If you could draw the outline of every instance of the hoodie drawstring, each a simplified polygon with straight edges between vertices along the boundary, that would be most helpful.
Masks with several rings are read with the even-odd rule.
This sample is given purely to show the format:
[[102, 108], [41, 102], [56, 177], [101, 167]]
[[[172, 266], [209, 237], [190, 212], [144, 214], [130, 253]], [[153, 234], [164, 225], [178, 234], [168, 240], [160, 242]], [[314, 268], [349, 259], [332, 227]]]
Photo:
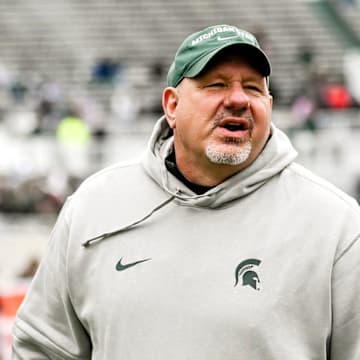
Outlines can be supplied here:
[[173, 201], [176, 196], [171, 196], [171, 197], [167, 199], [156, 207], [143, 217], [141, 219], [137, 220], [132, 223], [128, 225], [126, 225], [116, 230], [99, 235], [87, 240], [83, 244], [82, 242], [82, 246], [86, 247], [90, 246], [96, 242], [99, 242], [108, 238], [112, 236], [128, 230], [134, 227], [143, 222], [149, 218], [156, 212], [165, 206], [169, 203]]

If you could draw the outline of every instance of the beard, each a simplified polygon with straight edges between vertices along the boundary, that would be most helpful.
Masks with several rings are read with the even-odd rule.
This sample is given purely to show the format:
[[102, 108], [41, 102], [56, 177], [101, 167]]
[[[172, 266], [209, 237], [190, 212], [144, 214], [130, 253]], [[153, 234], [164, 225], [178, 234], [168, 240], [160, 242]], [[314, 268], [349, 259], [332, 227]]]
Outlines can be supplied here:
[[230, 165], [235, 166], [240, 165], [246, 161], [249, 157], [251, 153], [252, 148], [252, 144], [251, 139], [244, 142], [240, 142], [236, 139], [227, 139], [227, 144], [217, 144], [210, 142], [207, 147], [205, 153], [207, 157], [211, 162], [215, 164]]
[[215, 164], [238, 166], [244, 163], [250, 156], [252, 149], [252, 132], [254, 125], [254, 121], [248, 108], [244, 109], [238, 109], [226, 110], [215, 117], [212, 126], [213, 131], [217, 128], [223, 119], [229, 116], [246, 118], [249, 124], [249, 135], [248, 139], [243, 139], [228, 137], [224, 139], [225, 143], [220, 143], [215, 140], [209, 142], [206, 148], [205, 153], [209, 161]]

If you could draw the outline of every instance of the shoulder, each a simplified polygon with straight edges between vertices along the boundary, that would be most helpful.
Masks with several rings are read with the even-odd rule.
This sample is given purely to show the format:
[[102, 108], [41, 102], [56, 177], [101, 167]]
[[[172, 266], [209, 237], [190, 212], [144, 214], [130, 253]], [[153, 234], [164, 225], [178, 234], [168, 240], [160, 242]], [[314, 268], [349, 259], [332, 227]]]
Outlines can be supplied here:
[[303, 221], [313, 232], [315, 228], [320, 229], [320, 233], [327, 237], [327, 241], [334, 240], [338, 242], [336, 259], [338, 259], [356, 244], [359, 244], [360, 238], [360, 208], [358, 202], [352, 197], [340, 189], [330, 182], [315, 174], [311, 171], [296, 163], [293, 163], [284, 170], [283, 175], [287, 180], [284, 180], [286, 186], [289, 191], [287, 197], [289, 201], [290, 196], [296, 199], [294, 202], [290, 201], [297, 209], [296, 213], [298, 218], [297, 221]]
[[101, 196], [107, 196], [107, 194], [113, 194], [113, 196], [119, 195], [132, 190], [137, 191], [141, 191], [141, 188], [151, 181], [150, 180], [142, 165], [141, 158], [137, 158], [129, 161], [116, 163], [96, 172], [85, 179], [79, 186], [71, 197], [75, 199], [87, 197], [94, 199]]
[[96, 172], [85, 179], [80, 185], [77, 191], [80, 192], [85, 191], [90, 188], [111, 182], [111, 183], [115, 180], [120, 179], [125, 180], [128, 176], [132, 176], [137, 173], [141, 171], [140, 159], [134, 159], [129, 161], [124, 162], [124, 161], [108, 166]]
[[128, 205], [133, 193], [141, 192], [145, 184], [149, 181], [139, 159], [135, 159], [127, 162], [121, 162], [108, 166], [84, 179], [74, 193], [70, 195], [68, 201], [69, 205], [68, 208], [71, 213], [76, 209], [81, 209], [88, 214], [96, 211], [96, 208], [109, 208], [114, 209], [125, 201]]
[[290, 177], [294, 183], [294, 186], [297, 186], [297, 191], [301, 193], [304, 196], [308, 195], [318, 201], [322, 199], [326, 200], [329, 203], [333, 203], [339, 206], [349, 207], [354, 209], [354, 211], [359, 211], [359, 206], [356, 200], [352, 197], [329, 181], [317, 175], [308, 169], [297, 163], [292, 163], [285, 171], [286, 175]]
[[360, 208], [358, 202], [352, 197], [340, 189], [330, 182], [315, 174], [309, 170], [298, 164], [294, 163], [287, 168], [284, 172], [284, 176], [288, 179], [285, 182], [287, 189], [287, 194], [288, 201], [291, 197], [296, 199], [293, 203], [298, 208], [297, 213], [300, 218], [306, 218], [310, 220], [313, 227], [318, 226], [332, 238], [337, 234], [341, 233], [342, 243], [339, 248], [346, 248], [355, 238], [359, 238], [360, 232]]
[[121, 224], [130, 222], [134, 218], [138, 218], [140, 214], [147, 210], [148, 203], [152, 201], [155, 196], [161, 197], [153, 190], [155, 186], [153, 182], [147, 175], [142, 166], [140, 161], [136, 160], [134, 161], [117, 163], [105, 168], [85, 179], [75, 192], [68, 198], [67, 205], [64, 209], [65, 215], [65, 219], [76, 244], [81, 241], [91, 238], [95, 235], [113, 230]]

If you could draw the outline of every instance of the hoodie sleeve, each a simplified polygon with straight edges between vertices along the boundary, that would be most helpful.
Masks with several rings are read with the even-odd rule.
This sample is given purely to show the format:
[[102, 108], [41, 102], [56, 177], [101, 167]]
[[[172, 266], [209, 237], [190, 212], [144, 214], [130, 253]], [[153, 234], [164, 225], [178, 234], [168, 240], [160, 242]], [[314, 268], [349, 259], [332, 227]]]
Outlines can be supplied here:
[[355, 360], [360, 359], [360, 261], [360, 234], [353, 239], [336, 260], [333, 271], [332, 279], [333, 283], [332, 293], [333, 327], [331, 339], [331, 360]]
[[26, 296], [17, 314], [13, 328], [13, 348], [12, 359], [32, 360], [51, 359], [91, 359], [91, 345], [88, 334], [74, 311], [67, 284], [67, 277], [66, 256], [69, 231], [66, 219], [66, 213], [68, 206], [69, 200], [61, 212], [52, 232], [46, 253], [43, 258]]

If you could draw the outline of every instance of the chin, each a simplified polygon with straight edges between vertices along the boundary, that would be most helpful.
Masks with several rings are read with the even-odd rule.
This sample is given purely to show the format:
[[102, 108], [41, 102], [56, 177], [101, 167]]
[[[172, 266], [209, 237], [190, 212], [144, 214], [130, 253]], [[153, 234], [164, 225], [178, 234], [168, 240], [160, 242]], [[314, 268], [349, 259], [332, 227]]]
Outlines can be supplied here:
[[252, 145], [251, 141], [247, 141], [239, 147], [239, 144], [228, 144], [218, 145], [210, 144], [206, 149], [206, 155], [210, 162], [217, 164], [237, 166], [245, 163], [250, 157], [252, 150]]

